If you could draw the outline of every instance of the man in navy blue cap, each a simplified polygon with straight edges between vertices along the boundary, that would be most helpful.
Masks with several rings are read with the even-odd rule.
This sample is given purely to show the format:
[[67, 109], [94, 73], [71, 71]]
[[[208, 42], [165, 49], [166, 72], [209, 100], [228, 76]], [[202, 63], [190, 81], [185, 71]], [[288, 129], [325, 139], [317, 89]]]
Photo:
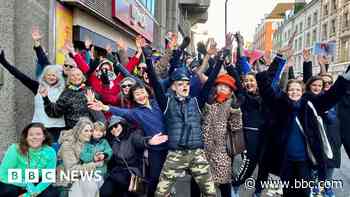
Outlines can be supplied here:
[[159, 105], [165, 116], [165, 123], [168, 134], [168, 147], [169, 151], [160, 176], [160, 181], [157, 187], [156, 196], [163, 197], [169, 194], [171, 186], [175, 183], [178, 176], [189, 171], [192, 176], [200, 187], [203, 195], [208, 197], [212, 196], [216, 196], [216, 191], [209, 168], [209, 163], [205, 157], [203, 140], [201, 125], [201, 107], [203, 107], [208, 98], [209, 92], [214, 83], [224, 61], [224, 55], [218, 55], [216, 58], [216, 65], [214, 69], [210, 74], [207, 81], [204, 85], [199, 96], [193, 98], [190, 94], [190, 76], [188, 70], [180, 67], [175, 69], [171, 74], [170, 78], [171, 82], [171, 93], [166, 94], [157, 78], [156, 73], [152, 64], [151, 55], [147, 52], [151, 50], [144, 47], [144, 54], [146, 58], [146, 62], [151, 86], [154, 88], [155, 95]]

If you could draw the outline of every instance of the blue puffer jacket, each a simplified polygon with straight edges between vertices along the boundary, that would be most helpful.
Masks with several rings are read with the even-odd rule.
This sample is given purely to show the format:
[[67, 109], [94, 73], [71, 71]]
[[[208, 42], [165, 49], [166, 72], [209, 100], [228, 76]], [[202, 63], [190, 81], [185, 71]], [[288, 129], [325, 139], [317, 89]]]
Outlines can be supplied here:
[[184, 99], [186, 100], [180, 101], [176, 96], [172, 96], [168, 98], [168, 103], [167, 108], [165, 112], [165, 121], [167, 126], [168, 136], [168, 145], [169, 149], [175, 150], [188, 149], [192, 149], [203, 148], [203, 143], [201, 125], [201, 114], [198, 103], [196, 98], [191, 97]]

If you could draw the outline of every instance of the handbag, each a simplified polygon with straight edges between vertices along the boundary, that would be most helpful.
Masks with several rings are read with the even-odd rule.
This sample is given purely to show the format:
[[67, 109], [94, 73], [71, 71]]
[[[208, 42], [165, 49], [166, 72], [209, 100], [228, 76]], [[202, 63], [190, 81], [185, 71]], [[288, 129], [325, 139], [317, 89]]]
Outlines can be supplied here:
[[226, 147], [227, 153], [230, 157], [234, 157], [234, 156], [242, 153], [246, 149], [244, 135], [242, 125], [242, 114], [240, 110], [238, 109], [234, 109], [230, 116], [229, 121], [227, 125], [228, 126], [226, 136]]
[[130, 181], [128, 189], [129, 192], [137, 194], [145, 194], [146, 192], [146, 181], [144, 177], [136, 175], [129, 167], [129, 166], [124, 158], [122, 158], [128, 170], [131, 175]]
[[237, 129], [239, 130], [229, 131], [227, 133], [226, 142], [226, 146], [227, 152], [230, 157], [234, 157], [236, 155], [243, 153], [243, 152], [246, 148], [245, 147], [244, 136], [243, 129]]
[[324, 126], [322, 117], [319, 116], [313, 104], [309, 101], [307, 103], [312, 110], [317, 120], [318, 126], [318, 130], [319, 130], [322, 142], [324, 154], [326, 155], [328, 159], [332, 159], [333, 157], [333, 152], [332, 150], [325, 131], [325, 127]]

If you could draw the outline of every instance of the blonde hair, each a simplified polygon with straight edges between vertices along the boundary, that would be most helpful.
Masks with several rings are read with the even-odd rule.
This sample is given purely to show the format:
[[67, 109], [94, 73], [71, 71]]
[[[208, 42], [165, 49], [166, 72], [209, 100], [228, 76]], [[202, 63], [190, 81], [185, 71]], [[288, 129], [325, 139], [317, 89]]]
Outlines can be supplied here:
[[[78, 68], [72, 68], [71, 72], [69, 73], [75, 72], [73, 71], [78, 71], [80, 74], [82, 78], [82, 83], [85, 83], [86, 82], [86, 78], [82, 71]], [[71, 78], [71, 74], [68, 74], [67, 81], [68, 84], [70, 84]]]
[[93, 122], [94, 130], [98, 129], [97, 130], [103, 131], [101, 132], [106, 133], [106, 128], [105, 124], [99, 121], [98, 121], [94, 123]]

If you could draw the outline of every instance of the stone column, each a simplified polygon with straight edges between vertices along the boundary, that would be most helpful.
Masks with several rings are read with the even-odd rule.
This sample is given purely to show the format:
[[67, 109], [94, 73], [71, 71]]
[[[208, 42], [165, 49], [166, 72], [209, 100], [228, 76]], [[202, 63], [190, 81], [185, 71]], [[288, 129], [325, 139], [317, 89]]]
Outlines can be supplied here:
[[166, 2], [166, 30], [169, 31], [174, 32], [178, 32], [179, 14], [179, 1], [177, 0], [166, 0], [167, 4]]
[[[15, 6], [14, 37], [15, 35], [14, 45], [15, 63], [18, 69], [19, 69], [29, 76], [35, 79], [35, 54], [33, 51], [33, 43], [31, 37], [31, 31], [33, 26], [38, 26], [43, 34], [43, 38], [41, 42], [43, 47], [48, 51], [49, 6], [50, 2], [46, 0], [15, 0]], [[15, 108], [16, 118], [15, 116], [16, 125], [16, 129], [19, 133], [32, 119], [34, 106], [33, 103], [34, 94], [24, 86], [17, 80], [15, 80]]]
[[[0, 88], [0, 160], [2, 157], [4, 152], [11, 143], [16, 141], [16, 126], [14, 118], [15, 104], [14, 100], [15, 98], [14, 90], [15, 86], [13, 77], [0, 65], [0, 75], [2, 75], [2, 79], [1, 83], [3, 84]], [[0, 48], [4, 49], [5, 53], [7, 59], [12, 63], [14, 62], [14, 28], [15, 0], [2, 0], [0, 4]]]
[[167, 14], [166, 10], [167, 6], [167, 2], [163, 0], [156, 0], [155, 11], [155, 17], [158, 23], [159, 24], [155, 24], [154, 33], [154, 41], [153, 46], [162, 50], [165, 48], [164, 43], [164, 39], [166, 32], [166, 24]]

